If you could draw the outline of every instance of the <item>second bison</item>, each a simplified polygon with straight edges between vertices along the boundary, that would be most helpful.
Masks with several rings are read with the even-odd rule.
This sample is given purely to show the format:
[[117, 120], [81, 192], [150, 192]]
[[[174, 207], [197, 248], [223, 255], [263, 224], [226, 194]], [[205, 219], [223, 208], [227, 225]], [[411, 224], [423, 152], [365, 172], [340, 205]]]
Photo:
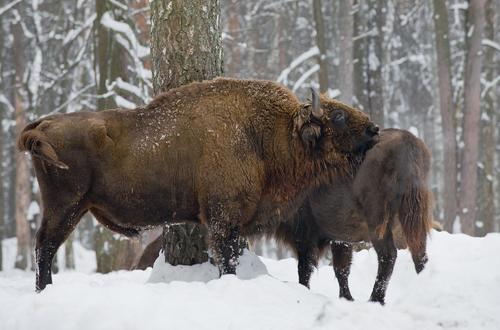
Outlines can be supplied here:
[[97, 112], [83, 112], [49, 116], [28, 125], [20, 135], [18, 145], [20, 150], [30, 152], [41, 191], [43, 209], [42, 222], [36, 237], [37, 291], [52, 282], [50, 267], [54, 254], [75, 227], [84, 213], [91, 211], [98, 221], [112, 230], [130, 236], [147, 227], [183, 220], [204, 223], [208, 228], [211, 248], [222, 274], [234, 273], [238, 256], [236, 247], [240, 233], [291, 217], [311, 189], [328, 181], [340, 172], [353, 172], [363, 154], [374, 142], [378, 129], [363, 112], [329, 99], [321, 99], [313, 92], [311, 103], [301, 103], [288, 89], [269, 81], [218, 79], [176, 88], [159, 96], [146, 106], [131, 110], [114, 109]]

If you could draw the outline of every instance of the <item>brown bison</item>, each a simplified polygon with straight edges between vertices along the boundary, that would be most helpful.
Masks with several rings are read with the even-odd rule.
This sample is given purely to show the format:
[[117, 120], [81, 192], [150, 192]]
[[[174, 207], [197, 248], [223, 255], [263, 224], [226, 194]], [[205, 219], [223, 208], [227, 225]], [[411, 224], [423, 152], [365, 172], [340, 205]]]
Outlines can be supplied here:
[[298, 259], [299, 282], [308, 287], [311, 273], [323, 251], [331, 244], [334, 271], [339, 284], [340, 297], [352, 300], [348, 284], [352, 254], [352, 243], [363, 241], [372, 243], [378, 257], [378, 272], [370, 300], [383, 303], [387, 286], [392, 273], [397, 253], [392, 233], [401, 230], [412, 255], [417, 274], [421, 271], [427, 261], [426, 250], [426, 238], [432, 224], [431, 207], [431, 193], [427, 185], [427, 180], [430, 167], [430, 154], [424, 143], [406, 130], [386, 129], [380, 133], [379, 142], [368, 151], [354, 179], [344, 176], [337, 176], [331, 183], [322, 185], [309, 195], [292, 221], [281, 223], [277, 230], [268, 230], [267, 234], [292, 247]]
[[42, 196], [43, 216], [36, 238], [37, 290], [42, 290], [52, 281], [50, 266], [55, 252], [73, 230], [84, 213], [90, 210], [100, 223], [117, 232], [129, 236], [137, 234], [142, 229], [168, 222], [191, 221], [205, 223], [209, 232], [209, 243], [222, 274], [234, 273], [238, 257], [236, 248], [239, 235], [263, 225], [290, 219], [311, 189], [330, 180], [338, 173], [352, 173], [361, 156], [375, 141], [378, 129], [362, 112], [330, 99], [321, 98], [313, 92], [311, 103], [301, 103], [288, 89], [269, 81], [223, 79], [219, 78], [174, 89], [159, 96], [146, 106], [130, 110], [115, 109], [96, 112], [83, 112], [50, 116], [27, 125], [18, 140], [18, 149], [31, 153]]

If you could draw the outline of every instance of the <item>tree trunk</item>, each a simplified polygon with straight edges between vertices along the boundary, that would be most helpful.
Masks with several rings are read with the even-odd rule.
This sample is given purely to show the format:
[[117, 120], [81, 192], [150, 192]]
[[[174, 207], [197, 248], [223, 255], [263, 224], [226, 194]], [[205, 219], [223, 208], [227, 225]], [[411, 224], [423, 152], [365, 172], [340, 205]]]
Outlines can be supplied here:
[[471, 235], [475, 235], [475, 222], [477, 210], [476, 206], [477, 186], [477, 169], [479, 142], [480, 116], [480, 84], [482, 61], [481, 46], [485, 17], [485, 0], [470, 0], [467, 15], [467, 27], [466, 31], [473, 31], [467, 42], [466, 62], [464, 80], [464, 120], [463, 127], [464, 145], [461, 168], [460, 210], [461, 212], [460, 216], [462, 232]]
[[353, 0], [345, 0], [339, 2], [338, 20], [339, 44], [339, 60], [338, 75], [336, 80], [340, 91], [340, 99], [348, 104], [352, 104], [353, 88], [353, 17], [352, 12], [353, 8]]
[[354, 25], [353, 27], [354, 31], [353, 44], [353, 74], [354, 96], [353, 105], [366, 112], [367, 112], [366, 104], [368, 103], [366, 97], [366, 84], [365, 86], [366, 74], [364, 69], [365, 59], [364, 61], [365, 47], [365, 38], [361, 36], [365, 33], [365, 18], [363, 14], [365, 4], [363, 0], [355, 0], [357, 9], [353, 16]]
[[241, 71], [242, 57], [240, 46], [237, 41], [237, 36], [241, 27], [240, 24], [240, 15], [239, 11], [240, 7], [239, 1], [232, 0], [226, 5], [227, 9], [226, 16], [228, 21], [227, 24], [228, 30], [228, 34], [231, 38], [226, 42], [226, 45], [229, 49], [230, 58], [226, 58], [226, 64], [225, 68], [227, 73], [232, 77], [237, 75]]
[[[222, 75], [223, 67], [220, 15], [220, 4], [218, 0], [194, 0], [190, 1], [172, 0], [152, 0], [151, 5], [151, 55], [153, 67], [153, 83], [154, 93], [158, 94], [179, 86], [195, 81], [207, 80]], [[205, 229], [196, 224], [178, 224], [165, 226], [164, 235], [165, 261], [173, 265], [183, 264], [190, 265], [207, 261], [208, 257], [205, 234]]]
[[218, 0], [194, 0], [190, 1], [172, 0], [152, 0], [151, 5], [151, 20], [152, 24], [151, 35], [151, 54], [153, 65], [153, 86], [155, 95], [191, 82], [211, 79], [222, 74], [223, 68], [220, 17], [220, 4]]
[[386, 50], [387, 46], [385, 29], [386, 19], [388, 10], [386, 1], [370, 0], [358, 0], [358, 9], [355, 17], [355, 23], [356, 39], [354, 45], [354, 54], [355, 62], [354, 71], [356, 91], [356, 105], [369, 114], [372, 120], [379, 125], [383, 127], [385, 121], [384, 108], [384, 87], [386, 84], [384, 73], [387, 57]]
[[[27, 269], [30, 256], [30, 231], [27, 216], [27, 212], [30, 201], [31, 194], [30, 187], [28, 161], [25, 153], [16, 153], [16, 169], [15, 192], [16, 196], [15, 211], [16, 235], [17, 239], [17, 254], [15, 264], [15, 268]], [[19, 135], [26, 124], [26, 116], [23, 99], [21, 92], [23, 88], [24, 65], [23, 42], [23, 32], [20, 23], [12, 24], [14, 41], [14, 52], [16, 84], [15, 99], [15, 114], [16, 136]]]
[[[108, 91], [106, 84], [115, 81], [119, 77], [127, 82], [127, 69], [125, 61], [125, 50], [114, 40], [113, 35], [107, 28], [100, 23], [102, 17], [106, 12], [112, 8], [106, 0], [96, 0], [95, 4], [96, 8], [97, 40], [96, 56], [98, 75], [96, 72], [98, 93], [102, 97], [97, 98], [97, 109], [101, 110], [109, 108], [115, 108], [117, 105], [112, 97], [103, 97]], [[97, 271], [105, 273], [115, 270], [122, 269], [131, 269], [142, 250], [138, 239], [130, 239], [114, 234], [106, 228], [100, 225], [96, 231], [95, 229], [94, 236], [96, 249]]]
[[329, 84], [328, 77], [328, 73], [327, 56], [325, 36], [323, 15], [322, 14], [322, 5], [321, 0], [313, 0], [313, 15], [315, 23], [315, 27], [316, 35], [315, 33], [316, 44], [319, 50], [319, 54], [317, 60], [319, 65], [318, 78], [319, 78], [320, 92], [324, 93], [328, 91]]
[[[4, 143], [5, 142], [0, 142], [0, 271], [4, 270], [3, 269], [3, 246], [4, 232], [5, 216], [5, 212], [4, 205], [5, 207], [4, 188], [4, 181], [3, 176], [4, 172], [3, 159], [3, 151]], [[3, 128], [0, 128], [0, 137], [2, 141], [4, 141], [5, 137], [4, 135]], [[2, 122], [4, 118], [3, 117], [3, 111], [0, 111], [0, 122]]]
[[110, 57], [110, 37], [107, 28], [100, 23], [102, 17], [106, 11], [107, 0], [96, 0], [96, 20], [97, 30], [96, 41], [97, 45], [96, 50], [96, 59], [98, 71], [96, 75], [97, 82], [97, 94], [100, 96], [97, 100], [97, 109], [102, 110], [111, 107], [109, 103], [109, 99], [102, 96], [107, 93], [106, 80], [108, 79], [109, 67], [109, 63], [112, 59]]
[[64, 244], [65, 248], [65, 269], [75, 269], [74, 251], [73, 248], [74, 233], [68, 237]]
[[367, 78], [368, 102], [368, 112], [374, 122], [383, 127], [385, 121], [384, 114], [384, 89], [385, 83], [384, 76], [386, 52], [387, 43], [385, 41], [385, 37], [384, 26], [386, 22], [387, 12], [387, 2], [378, 0], [368, 0], [369, 14], [369, 29], [374, 32], [367, 38], [367, 53], [365, 54]]
[[443, 137], [443, 162], [444, 160], [443, 187], [444, 230], [452, 232], [454, 223], [457, 213], [458, 206], [457, 195], [457, 160], [456, 153], [457, 149], [455, 116], [454, 105], [452, 99], [451, 66], [449, 35], [448, 14], [445, 0], [434, 0], [434, 10], [435, 38], [437, 61], [439, 97], [439, 102], [441, 117]]
[[[494, 161], [495, 155], [495, 144], [496, 100], [495, 87], [491, 87], [484, 96], [481, 120], [481, 139], [479, 151], [480, 153], [480, 160], [483, 166], [479, 168], [478, 175], [478, 196], [477, 200], [478, 210], [476, 223], [481, 225], [476, 228], [476, 234], [481, 237], [494, 230], [495, 204], [494, 206], [495, 195], [494, 189], [495, 165]], [[484, 47], [484, 65], [486, 73], [485, 75], [486, 81], [491, 82], [497, 77], [498, 71], [498, 64], [495, 60], [495, 49], [491, 47]], [[485, 37], [490, 40], [495, 40], [495, 19], [496, 7], [494, 1], [488, 1], [488, 7], [486, 11], [486, 16]]]

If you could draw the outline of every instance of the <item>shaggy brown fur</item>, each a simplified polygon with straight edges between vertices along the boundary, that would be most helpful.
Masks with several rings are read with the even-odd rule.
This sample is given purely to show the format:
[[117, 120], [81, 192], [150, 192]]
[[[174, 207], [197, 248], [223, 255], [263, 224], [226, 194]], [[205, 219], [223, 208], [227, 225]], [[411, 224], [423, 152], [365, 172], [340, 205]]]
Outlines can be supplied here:
[[19, 150], [31, 152], [42, 196], [43, 218], [36, 240], [37, 290], [42, 290], [51, 280], [50, 266], [54, 253], [71, 232], [85, 212], [91, 211], [101, 223], [113, 230], [126, 235], [135, 235], [140, 229], [169, 222], [188, 221], [201, 222], [208, 226], [211, 247], [222, 274], [234, 273], [238, 255], [235, 247], [240, 233], [248, 233], [290, 218], [311, 188], [330, 181], [337, 173], [352, 173], [363, 152], [373, 144], [376, 131], [366, 115], [341, 103], [325, 98], [320, 101], [314, 92], [311, 104], [303, 104], [287, 89], [270, 81], [220, 79], [187, 85], [162, 94], [146, 106], [131, 110], [116, 109], [97, 112], [83, 112], [50, 116], [28, 125], [19, 137]]
[[412, 255], [417, 274], [423, 269], [427, 260], [426, 251], [426, 237], [432, 225], [431, 206], [431, 193], [427, 185], [430, 162], [430, 154], [424, 143], [407, 131], [391, 129], [381, 131], [379, 142], [367, 154], [354, 179], [339, 176], [332, 184], [322, 186], [312, 193], [300, 209], [293, 221], [282, 223], [277, 230], [267, 233], [293, 248], [298, 258], [299, 282], [308, 287], [311, 273], [319, 258], [331, 241], [334, 268], [339, 284], [341, 297], [352, 300], [348, 285], [348, 279], [352, 254], [352, 243], [362, 241], [371, 242], [377, 253], [379, 261], [378, 275], [370, 298], [383, 304], [387, 285], [391, 275], [397, 254], [392, 233], [400, 227]]

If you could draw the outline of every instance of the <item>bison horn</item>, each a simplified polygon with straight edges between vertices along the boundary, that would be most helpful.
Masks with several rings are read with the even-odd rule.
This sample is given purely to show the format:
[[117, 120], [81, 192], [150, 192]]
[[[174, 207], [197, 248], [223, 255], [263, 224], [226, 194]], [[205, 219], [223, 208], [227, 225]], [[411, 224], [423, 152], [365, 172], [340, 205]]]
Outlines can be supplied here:
[[317, 118], [319, 119], [323, 117], [323, 111], [320, 104], [320, 99], [318, 94], [315, 89], [311, 87], [312, 99], [312, 103], [311, 101], [312, 107], [312, 115]]

